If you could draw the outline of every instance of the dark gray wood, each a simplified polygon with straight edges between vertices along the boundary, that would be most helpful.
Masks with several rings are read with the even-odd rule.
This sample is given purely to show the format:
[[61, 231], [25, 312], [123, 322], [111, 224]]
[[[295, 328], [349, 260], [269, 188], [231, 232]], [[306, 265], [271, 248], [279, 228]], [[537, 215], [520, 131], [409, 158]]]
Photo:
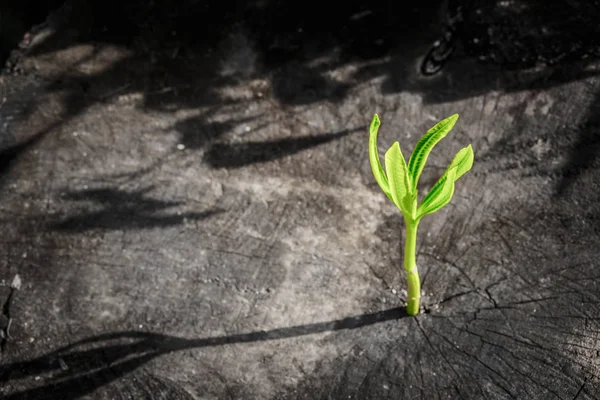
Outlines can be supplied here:
[[[5, 72], [1, 87], [12, 88], [0, 116], [17, 116], [1, 133], [19, 145], [0, 155], [0, 281], [0, 301], [7, 304], [12, 322], [0, 364], [0, 398], [14, 400], [77, 398], [84, 399], [599, 399], [600, 395], [598, 245], [600, 237], [599, 119], [600, 67], [597, 57], [565, 63], [516, 67], [479, 62], [460, 42], [437, 75], [422, 77], [420, 63], [443, 31], [444, 10], [439, 2], [384, 8], [351, 2], [333, 16], [315, 3], [269, 3], [223, 8], [209, 1], [199, 14], [191, 3], [172, 8], [159, 1], [133, 7], [126, 2], [91, 7], [107, 30], [91, 21], [84, 7], [54, 35], [23, 49], [18, 58], [22, 77]], [[476, 155], [473, 169], [458, 181], [452, 203], [420, 224], [417, 259], [424, 289], [423, 313], [417, 317], [405, 316], [401, 245], [404, 227], [399, 213], [375, 184], [368, 165], [367, 126], [376, 111], [381, 117], [380, 152], [399, 139], [406, 156], [424, 132], [442, 118], [459, 112], [457, 127], [434, 149], [420, 182], [423, 196], [459, 149], [471, 143]], [[107, 16], [110, 11], [138, 24], [119, 31]], [[23, 281], [20, 290], [12, 292], [8, 284], [17, 273]]]

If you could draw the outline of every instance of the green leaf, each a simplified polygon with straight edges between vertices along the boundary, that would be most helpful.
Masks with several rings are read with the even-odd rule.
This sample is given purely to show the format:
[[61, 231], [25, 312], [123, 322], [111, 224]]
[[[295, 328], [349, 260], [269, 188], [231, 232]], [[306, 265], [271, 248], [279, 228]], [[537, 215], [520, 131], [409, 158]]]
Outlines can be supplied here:
[[385, 155], [385, 165], [390, 187], [392, 199], [399, 209], [406, 215], [412, 216], [413, 212], [413, 208], [411, 204], [412, 196], [410, 180], [406, 163], [400, 147], [399, 142], [395, 142], [388, 150]]
[[456, 179], [457, 167], [452, 168], [447, 170], [428, 193], [421, 204], [419, 206], [417, 210], [417, 221], [425, 215], [435, 212], [449, 203], [452, 197], [454, 190], [454, 183]]
[[382, 190], [393, 203], [394, 201], [391, 194], [389, 183], [380, 161], [377, 145], [377, 137], [379, 128], [381, 123], [377, 114], [375, 114], [370, 125], [369, 132], [370, 130], [369, 147], [369, 158], [372, 171], [376, 181], [378, 183]]
[[458, 180], [459, 178], [471, 169], [474, 161], [474, 155], [473, 150], [471, 145], [468, 145], [457, 153], [454, 158], [447, 170], [456, 167], [456, 175], [454, 181]]
[[458, 114], [454, 114], [438, 123], [433, 127], [427, 131], [425, 135], [418, 142], [409, 160], [408, 169], [412, 182], [412, 191], [416, 192], [417, 184], [428, 157], [433, 147], [443, 138], [448, 134], [455, 124], [458, 118]]
[[[454, 188], [454, 183], [463, 175], [471, 169], [474, 159], [474, 153], [471, 145], [468, 145], [457, 153], [451, 163], [442, 176], [425, 197], [422, 203], [418, 208], [417, 213], [417, 218], [420, 219], [426, 214], [430, 214], [438, 210], [447, 204], [450, 200], [452, 196]], [[449, 181], [451, 176], [452, 178], [452, 189], [448, 198], [447, 201], [443, 202], [444, 196], [443, 194], [444, 190], [449, 190], [444, 187], [450, 185]], [[454, 171], [452, 175], [450, 171]]]

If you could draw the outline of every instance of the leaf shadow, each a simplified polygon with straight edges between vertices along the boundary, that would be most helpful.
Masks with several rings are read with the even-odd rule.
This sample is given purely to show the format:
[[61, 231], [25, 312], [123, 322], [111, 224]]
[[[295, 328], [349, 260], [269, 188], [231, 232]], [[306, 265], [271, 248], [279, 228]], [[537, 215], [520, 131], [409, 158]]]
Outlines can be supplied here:
[[212, 216], [223, 211], [217, 209], [199, 212], [165, 212], [183, 204], [182, 202], [160, 200], [149, 196], [148, 192], [153, 188], [149, 187], [144, 189], [132, 191], [125, 191], [113, 188], [91, 189], [67, 192], [62, 198], [73, 201], [80, 201], [91, 203], [93, 210], [88, 209], [77, 214], [49, 222], [47, 227], [51, 230], [75, 233], [96, 229], [112, 230], [117, 229], [138, 229], [158, 227], [165, 227], [180, 224], [187, 220], [201, 220]]
[[276, 160], [332, 141], [346, 136], [351, 133], [365, 129], [365, 127], [351, 129], [345, 129], [337, 132], [305, 137], [288, 138], [271, 141], [250, 142], [242, 143], [215, 143], [208, 150], [206, 154], [206, 160], [211, 167], [216, 168], [240, 168], [252, 164], [266, 162]]

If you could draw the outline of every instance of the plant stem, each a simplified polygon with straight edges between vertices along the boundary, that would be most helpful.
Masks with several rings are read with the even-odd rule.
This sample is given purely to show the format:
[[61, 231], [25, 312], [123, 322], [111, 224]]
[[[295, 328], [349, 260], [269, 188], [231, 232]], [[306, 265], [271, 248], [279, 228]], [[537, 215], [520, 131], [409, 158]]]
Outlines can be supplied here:
[[404, 266], [407, 276], [408, 289], [407, 310], [407, 314], [413, 316], [418, 315], [420, 308], [420, 299], [421, 295], [420, 280], [418, 270], [416, 263], [416, 244], [418, 221], [405, 219], [406, 230], [404, 259]]

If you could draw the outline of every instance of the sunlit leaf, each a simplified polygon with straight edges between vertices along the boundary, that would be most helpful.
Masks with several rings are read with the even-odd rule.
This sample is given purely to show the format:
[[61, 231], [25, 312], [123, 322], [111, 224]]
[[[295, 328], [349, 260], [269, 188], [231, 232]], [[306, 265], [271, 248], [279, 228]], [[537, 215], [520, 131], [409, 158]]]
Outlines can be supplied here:
[[390, 187], [379, 157], [377, 145], [377, 137], [379, 128], [381, 123], [377, 114], [375, 114], [370, 125], [369, 132], [370, 132], [369, 145], [369, 158], [372, 171], [376, 181], [378, 183], [382, 190], [393, 203], [394, 201], [390, 191]]
[[406, 200], [411, 198], [410, 181], [408, 173], [407, 165], [398, 142], [395, 142], [385, 154], [385, 166], [389, 182], [392, 199], [401, 211], [407, 215], [411, 215], [413, 211], [410, 206], [410, 202]]
[[[429, 192], [418, 209], [417, 214], [417, 218], [422, 218], [422, 216], [435, 212], [447, 204], [450, 200], [452, 196], [454, 188], [454, 183], [465, 173], [471, 169], [474, 159], [474, 154], [471, 145], [468, 145], [457, 153], [451, 163], [442, 176]], [[450, 197], [444, 203], [443, 193], [450, 184], [448, 181], [452, 176], [452, 190], [450, 193]]]
[[458, 180], [460, 177], [470, 170], [473, 164], [474, 160], [474, 155], [473, 150], [471, 145], [469, 145], [459, 151], [455, 156], [453, 160], [447, 169], [448, 170], [456, 167], [456, 175], [454, 181]]
[[421, 218], [425, 215], [435, 212], [449, 203], [454, 193], [454, 183], [456, 179], [457, 168], [453, 167], [443, 174], [437, 182], [431, 189], [417, 209], [417, 219]]
[[458, 114], [454, 114], [438, 123], [433, 127], [427, 131], [425, 135], [418, 142], [409, 160], [408, 169], [412, 184], [412, 191], [416, 192], [417, 184], [428, 157], [433, 147], [443, 138], [447, 135], [454, 126], [458, 118]]

